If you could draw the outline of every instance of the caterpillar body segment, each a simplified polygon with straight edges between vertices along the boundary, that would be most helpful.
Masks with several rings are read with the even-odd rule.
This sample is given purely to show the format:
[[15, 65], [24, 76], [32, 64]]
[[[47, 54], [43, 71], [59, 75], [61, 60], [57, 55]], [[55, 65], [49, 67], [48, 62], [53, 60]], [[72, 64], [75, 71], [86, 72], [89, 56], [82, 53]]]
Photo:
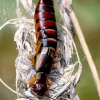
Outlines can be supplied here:
[[[55, 65], [55, 62], [54, 64], [53, 59], [55, 55], [58, 51], [56, 50], [57, 48], [57, 31], [55, 15], [54, 11], [53, 0], [39, 0], [37, 5], [36, 8], [34, 17], [35, 23], [35, 27], [37, 42], [37, 46], [35, 50], [36, 54], [36, 57], [34, 57], [33, 63], [35, 66], [36, 74], [35, 76], [30, 79], [29, 84], [32, 88], [32, 92], [34, 95], [34, 93], [39, 97], [37, 98], [45, 96], [48, 94], [48, 90], [52, 84], [52, 83], [48, 78], [49, 75], [52, 69]], [[34, 63], [35, 61], [35, 64]]]

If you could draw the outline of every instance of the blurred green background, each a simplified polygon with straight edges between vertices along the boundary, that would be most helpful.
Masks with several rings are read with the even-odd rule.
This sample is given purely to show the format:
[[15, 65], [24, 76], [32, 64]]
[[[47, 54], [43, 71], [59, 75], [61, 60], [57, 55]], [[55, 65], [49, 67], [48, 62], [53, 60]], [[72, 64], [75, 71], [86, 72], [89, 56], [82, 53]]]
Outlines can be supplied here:
[[[94, 61], [98, 71], [100, 77], [100, 69], [99, 65], [100, 61], [100, 0], [73, 0], [73, 8], [75, 12], [79, 22], [84, 34], [86, 41], [88, 45]], [[0, 78], [5, 82], [12, 88], [15, 89], [15, 71], [14, 62], [17, 56], [16, 44], [15, 43], [13, 40], [14, 34], [16, 30], [15, 28], [10, 25], [5, 26], [0, 32]], [[89, 67], [84, 54], [81, 48], [81, 47], [76, 34], [75, 39], [75, 41], [77, 45], [78, 50], [80, 55], [83, 67], [83, 73], [81, 78], [80, 81], [76, 87], [76, 93], [79, 95], [80, 99], [81, 100], [99, 100], [99, 98], [94, 84], [92, 75], [90, 71]], [[15, 9], [15, 0], [9, 0], [9, 2], [6, 0], [0, 0], [0, 26], [9, 19], [16, 18]], [[0, 100], [14, 100], [16, 99], [16, 95], [8, 90], [1, 82], [0, 85]], [[56, 0], [55, 0], [56, 16], [60, 16], [59, 15], [57, 8], [57, 4]], [[57, 21], [59, 18], [60, 17], [57, 17]], [[38, 1], [36, 0], [35, 0], [36, 2]]]

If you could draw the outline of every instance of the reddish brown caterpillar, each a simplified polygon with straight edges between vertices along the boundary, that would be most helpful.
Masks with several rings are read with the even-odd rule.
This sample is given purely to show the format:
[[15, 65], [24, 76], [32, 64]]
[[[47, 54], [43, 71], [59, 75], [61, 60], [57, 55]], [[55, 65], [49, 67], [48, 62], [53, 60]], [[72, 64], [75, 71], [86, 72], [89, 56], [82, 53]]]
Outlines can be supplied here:
[[56, 65], [57, 65], [56, 61], [54, 64], [53, 59], [55, 55], [56, 54], [57, 54], [60, 49], [57, 49], [56, 51], [57, 45], [57, 30], [55, 16], [53, 2], [53, 0], [39, 0], [35, 10], [35, 15], [34, 17], [35, 21], [36, 25], [35, 23], [36, 36], [37, 42], [37, 46], [35, 50], [36, 54], [37, 55], [32, 58], [33, 67], [34, 65], [36, 70], [36, 75], [30, 79], [29, 84], [32, 88], [32, 92], [33, 94], [35, 93], [38, 97], [43, 96], [41, 97], [48, 95], [48, 90], [50, 87], [52, 83], [48, 78], [48, 76], [52, 68]]

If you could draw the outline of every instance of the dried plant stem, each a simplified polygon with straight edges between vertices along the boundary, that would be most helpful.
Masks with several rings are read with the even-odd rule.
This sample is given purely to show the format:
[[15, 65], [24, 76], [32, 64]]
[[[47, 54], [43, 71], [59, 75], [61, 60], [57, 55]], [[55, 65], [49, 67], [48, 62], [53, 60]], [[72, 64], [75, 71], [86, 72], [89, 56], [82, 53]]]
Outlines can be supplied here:
[[0, 78], [0, 82], [7, 88], [12, 92], [22, 97], [24, 96], [20, 94], [19, 94], [14, 90], [11, 88]]
[[0, 82], [11, 91], [16, 94], [18, 93], [11, 88], [5, 83], [4, 82], [1, 78], [0, 81]]
[[96, 87], [98, 92], [100, 98], [100, 80], [97, 72], [96, 67], [93, 60], [87, 45], [85, 39], [83, 35], [83, 33], [80, 27], [76, 17], [74, 13], [74, 12], [73, 10], [70, 14], [70, 16], [72, 20], [72, 22], [76, 31], [78, 37], [82, 47], [85, 55], [87, 59], [89, 66], [93, 76]]

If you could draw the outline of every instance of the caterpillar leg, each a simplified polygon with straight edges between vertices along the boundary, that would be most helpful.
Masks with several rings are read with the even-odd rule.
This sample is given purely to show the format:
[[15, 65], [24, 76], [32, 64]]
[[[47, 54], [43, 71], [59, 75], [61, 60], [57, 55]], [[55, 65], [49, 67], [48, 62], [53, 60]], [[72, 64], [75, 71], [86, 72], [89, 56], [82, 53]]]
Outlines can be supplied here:
[[33, 86], [33, 85], [36, 80], [36, 76], [32, 77], [29, 81], [29, 86]]

